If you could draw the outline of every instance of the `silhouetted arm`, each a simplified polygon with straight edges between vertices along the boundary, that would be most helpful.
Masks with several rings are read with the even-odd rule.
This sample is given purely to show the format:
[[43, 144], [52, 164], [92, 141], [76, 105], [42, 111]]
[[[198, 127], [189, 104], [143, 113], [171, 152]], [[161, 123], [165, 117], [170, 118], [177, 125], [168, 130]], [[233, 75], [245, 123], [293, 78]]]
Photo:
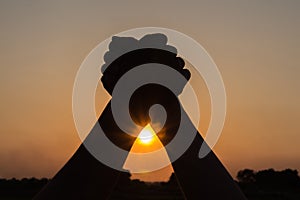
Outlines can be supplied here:
[[[234, 200], [245, 200], [246, 198], [230, 175], [220, 161], [212, 151], [204, 158], [200, 159], [198, 157], [199, 150], [203, 142], [203, 139], [199, 133], [197, 132], [196, 136], [191, 145], [182, 156], [173, 163], [173, 168], [178, 181], [184, 193], [185, 197], [189, 200], [203, 199], [206, 200], [219, 200], [223, 199]], [[170, 151], [167, 153], [172, 154]], [[187, 113], [182, 113], [185, 115]]]
[[[110, 195], [113, 188], [116, 183], [120, 173], [124, 173], [111, 168], [103, 164], [93, 157], [83, 144], [82, 144], [72, 157], [45, 187], [34, 199], [38, 200], [41, 199], [45, 200], [62, 199], [64, 200], [69, 199], [107, 199]], [[125, 133], [118, 135], [120, 129], [116, 126], [111, 114], [110, 103], [109, 103], [99, 118], [99, 122], [103, 129], [111, 139], [118, 138], [126, 145], [122, 145], [123, 148], [130, 148], [135, 138], [129, 138]], [[126, 136], [126, 141], [120, 137], [120, 135]], [[91, 137], [90, 133], [87, 137]]]

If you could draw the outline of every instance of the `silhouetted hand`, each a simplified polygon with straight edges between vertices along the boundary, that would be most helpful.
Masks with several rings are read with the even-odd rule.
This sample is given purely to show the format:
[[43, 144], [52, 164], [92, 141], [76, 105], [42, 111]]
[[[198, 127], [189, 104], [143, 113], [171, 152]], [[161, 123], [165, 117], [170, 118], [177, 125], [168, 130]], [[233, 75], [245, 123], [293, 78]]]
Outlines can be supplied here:
[[[131, 98], [129, 107], [131, 116], [134, 122], [139, 125], [143, 127], [152, 122], [151, 121], [149, 114], [150, 107], [154, 105], [158, 104], [164, 108], [166, 112], [166, 117], [165, 122], [159, 132], [156, 133], [159, 138], [164, 146], [168, 144], [172, 140], [176, 133], [180, 124], [181, 117], [181, 111], [180, 104], [179, 100], [176, 95], [172, 93], [169, 89], [163, 86], [155, 84], [148, 84], [141, 87], [133, 94]], [[151, 120], [157, 121], [154, 117], [159, 115], [159, 113], [152, 113], [153, 119]]]
[[[149, 110], [152, 105], [157, 104], [161, 105], [166, 111], [167, 116], [166, 121], [162, 129], [157, 134], [161, 141], [164, 145], [168, 144], [172, 139], [176, 133], [180, 123], [180, 104], [177, 97], [182, 91], [186, 83], [190, 77], [190, 73], [187, 69], [183, 69], [185, 64], [183, 60], [175, 53], [161, 49], [145, 48], [143, 49], [138, 49], [124, 54], [115, 60], [109, 65], [107, 67], [102, 76], [101, 80], [105, 89], [112, 95], [115, 86], [122, 76], [135, 67], [145, 64], [152, 63], [162, 64], [171, 68], [181, 74], [186, 80], [186, 82], [182, 81], [174, 81], [176, 90], [175, 94], [167, 88], [161, 85], [155, 84], [149, 84], [139, 87], [131, 96], [129, 108], [121, 108], [124, 109], [128, 109], [134, 122], [139, 126], [145, 126], [150, 123]], [[107, 137], [116, 145], [126, 150], [130, 150], [131, 146], [136, 138], [122, 131], [116, 123], [112, 115], [111, 107], [111, 103], [109, 103], [99, 118], [99, 122]], [[171, 76], [165, 78], [171, 80], [176, 80], [176, 77], [169, 77]]]
[[[148, 84], [141, 87], [134, 92], [130, 100], [129, 107], [123, 109], [129, 109], [130, 114], [132, 119], [137, 125], [141, 127], [145, 127], [148, 123], [152, 123], [149, 114], [150, 107], [156, 104], [160, 105], [165, 109], [166, 113], [166, 120], [162, 127], [160, 131], [156, 133], [163, 145], [167, 145], [173, 138], [176, 134], [178, 128], [180, 124], [181, 117], [181, 112], [180, 103], [176, 95], [175, 95], [168, 89], [163, 86], [155, 84]], [[124, 132], [116, 123], [112, 114], [111, 105], [111, 101], [105, 109], [98, 120], [103, 130], [106, 135], [114, 144], [123, 149], [129, 151], [134, 142], [136, 137], [130, 135]]]

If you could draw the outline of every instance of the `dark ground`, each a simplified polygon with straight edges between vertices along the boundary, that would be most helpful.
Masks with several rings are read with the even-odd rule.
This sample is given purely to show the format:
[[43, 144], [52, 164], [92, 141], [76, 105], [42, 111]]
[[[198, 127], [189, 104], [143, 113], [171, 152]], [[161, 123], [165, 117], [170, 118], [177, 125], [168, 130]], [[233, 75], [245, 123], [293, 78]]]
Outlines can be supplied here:
[[[252, 170], [246, 169], [240, 171], [237, 176], [238, 183], [249, 200], [300, 200], [300, 178], [297, 171], [288, 169], [281, 171], [275, 171], [272, 169], [264, 170], [256, 172]], [[141, 199], [148, 200], [146, 199], [173, 200], [180, 200], [184, 198], [173, 174], [168, 183], [146, 183], [134, 180], [135, 181], [129, 181], [129, 176], [121, 178], [113, 192], [110, 199], [115, 200], [130, 200]], [[21, 180], [11, 179], [0, 179], [0, 200], [23, 200], [32, 199], [49, 181], [49, 179], [38, 179], [34, 178], [26, 179], [27, 178]]]

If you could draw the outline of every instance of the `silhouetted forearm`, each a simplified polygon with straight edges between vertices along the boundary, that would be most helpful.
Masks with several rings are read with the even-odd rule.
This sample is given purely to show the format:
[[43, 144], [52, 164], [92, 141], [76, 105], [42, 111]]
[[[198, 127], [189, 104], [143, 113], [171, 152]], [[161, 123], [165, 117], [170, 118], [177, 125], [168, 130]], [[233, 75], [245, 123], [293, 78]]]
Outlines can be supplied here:
[[219, 200], [223, 199], [234, 200], [245, 200], [245, 197], [236, 184], [225, 168], [216, 156], [212, 151], [204, 158], [200, 159], [198, 157], [199, 150], [204, 140], [198, 132], [196, 136], [191, 145], [183, 155], [173, 163], [174, 172], [185, 195], [188, 200], [200, 199], [209, 200]]
[[[41, 199], [45, 200], [62, 199], [107, 199], [109, 196], [121, 172], [111, 168], [103, 164], [95, 158], [90, 153], [82, 143], [79, 148], [69, 161], [64, 166], [35, 198], [37, 200]], [[115, 123], [112, 119], [110, 104], [108, 104], [99, 119], [100, 126], [103, 126], [104, 131], [108, 131], [106, 135], [113, 134], [117, 135], [111, 135], [112, 138], [117, 138], [121, 136], [118, 133], [118, 127], [115, 127]], [[127, 141], [125, 147], [131, 147], [132, 139]], [[87, 136], [92, 138], [92, 132]]]

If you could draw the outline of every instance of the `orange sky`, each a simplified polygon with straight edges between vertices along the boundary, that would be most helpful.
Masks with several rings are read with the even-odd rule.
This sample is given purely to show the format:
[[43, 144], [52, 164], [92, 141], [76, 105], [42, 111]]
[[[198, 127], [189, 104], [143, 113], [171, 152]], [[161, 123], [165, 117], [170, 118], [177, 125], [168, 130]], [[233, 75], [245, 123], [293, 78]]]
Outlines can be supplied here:
[[[300, 52], [299, 1], [258, 1], [207, 1], [186, 3], [182, 2], [166, 1], [158, 3], [145, 1], [128, 3], [107, 2], [87, 3], [74, 1], [24, 2], [0, 1], [0, 8], [0, 89], [1, 93], [0, 110], [0, 177], [52, 177], [72, 155], [80, 144], [72, 118], [72, 87], [77, 70], [85, 57], [97, 44], [111, 35], [134, 27], [153, 26], [171, 28], [191, 36], [204, 46], [218, 66], [223, 77], [227, 93], [228, 111], [224, 130], [214, 150], [231, 173], [235, 175], [238, 170], [244, 168], [260, 169], [273, 167], [277, 169], [292, 168], [300, 169], [300, 129], [299, 125], [300, 113], [299, 75], [300, 71]], [[203, 89], [202, 108], [205, 117], [207, 101]], [[204, 117], [200, 127], [201, 131], [205, 131], [208, 120]]]

